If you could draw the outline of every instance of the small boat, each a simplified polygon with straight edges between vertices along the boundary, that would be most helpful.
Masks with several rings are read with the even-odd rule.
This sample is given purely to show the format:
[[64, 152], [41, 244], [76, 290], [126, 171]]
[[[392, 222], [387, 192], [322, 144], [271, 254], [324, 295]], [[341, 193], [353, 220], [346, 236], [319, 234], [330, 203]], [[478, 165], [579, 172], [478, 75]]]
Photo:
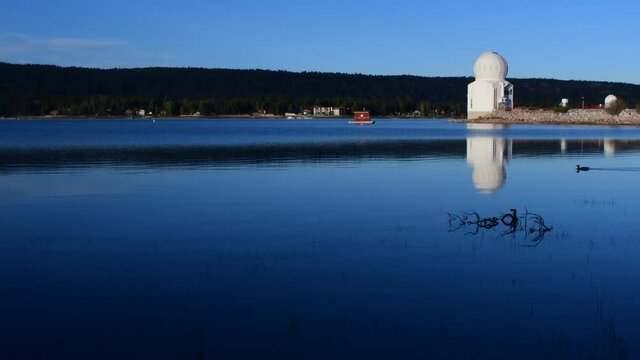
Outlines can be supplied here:
[[349, 121], [349, 124], [366, 125], [372, 125], [376, 123], [376, 122], [371, 120], [370, 113], [367, 111], [355, 111], [354, 114], [354, 119], [351, 121]]

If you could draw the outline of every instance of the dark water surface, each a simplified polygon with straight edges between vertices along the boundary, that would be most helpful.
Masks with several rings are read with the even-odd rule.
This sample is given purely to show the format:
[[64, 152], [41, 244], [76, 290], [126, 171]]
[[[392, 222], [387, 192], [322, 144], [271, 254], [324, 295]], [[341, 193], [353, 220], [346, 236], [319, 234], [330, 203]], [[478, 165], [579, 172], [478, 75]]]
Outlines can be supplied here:
[[[0, 359], [50, 359], [429, 358], [610, 359], [640, 357], [640, 138], [639, 128], [535, 126], [469, 126], [436, 120], [422, 121], [381, 120], [374, 127], [347, 126], [346, 121], [166, 120], [124, 121], [0, 121]], [[590, 167], [591, 171], [576, 173], [576, 164]]]

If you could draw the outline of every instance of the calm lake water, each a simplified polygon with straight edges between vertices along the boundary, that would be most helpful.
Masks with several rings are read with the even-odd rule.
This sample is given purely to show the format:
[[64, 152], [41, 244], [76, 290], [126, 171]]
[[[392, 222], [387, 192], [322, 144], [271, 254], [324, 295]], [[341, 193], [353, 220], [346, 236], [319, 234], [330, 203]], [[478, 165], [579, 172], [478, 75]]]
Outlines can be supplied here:
[[[113, 120], [105, 121], [0, 121], [0, 359], [97, 359], [414, 358], [605, 359], [640, 358], [640, 128], [535, 126], [500, 126], [452, 124], [439, 120], [381, 120], [373, 127], [348, 126], [346, 120], [259, 121], [253, 120]], [[591, 167], [590, 171], [576, 173], [576, 164]]]

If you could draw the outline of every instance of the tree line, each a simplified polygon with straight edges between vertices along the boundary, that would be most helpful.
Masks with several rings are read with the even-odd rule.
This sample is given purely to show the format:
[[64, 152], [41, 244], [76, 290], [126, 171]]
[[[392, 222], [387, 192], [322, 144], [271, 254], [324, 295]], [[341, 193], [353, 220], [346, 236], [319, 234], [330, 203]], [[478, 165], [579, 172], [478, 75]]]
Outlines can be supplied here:
[[[346, 115], [356, 110], [366, 109], [379, 116], [404, 114], [418, 111], [424, 116], [466, 116], [466, 85], [474, 80], [469, 77], [425, 77], [404, 75], [394, 76], [310, 72], [297, 73], [284, 71], [180, 68], [97, 69], [46, 65], [23, 65], [0, 63], [0, 116], [38, 116], [52, 114], [78, 116], [121, 116], [126, 112], [141, 109], [168, 116], [186, 115], [198, 112], [203, 115], [244, 114], [259, 112], [282, 114], [287, 112], [298, 113], [316, 106], [340, 107]], [[566, 81], [550, 79], [510, 79], [515, 88], [515, 105], [519, 107], [552, 107], [558, 104], [561, 98], [569, 98], [574, 106], [582, 102], [582, 96], [588, 104], [602, 103], [605, 96], [612, 93], [631, 104], [640, 103], [640, 85], [619, 83], [584, 81]]]

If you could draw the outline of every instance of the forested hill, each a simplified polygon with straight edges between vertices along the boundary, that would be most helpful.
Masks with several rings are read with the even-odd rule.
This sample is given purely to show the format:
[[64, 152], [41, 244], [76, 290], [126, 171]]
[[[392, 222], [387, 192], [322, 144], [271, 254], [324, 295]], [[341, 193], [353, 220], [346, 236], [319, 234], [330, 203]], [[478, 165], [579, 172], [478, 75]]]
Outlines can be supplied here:
[[[46, 115], [55, 110], [62, 115], [107, 115], [120, 116], [127, 110], [144, 109], [169, 115], [192, 114], [199, 111], [202, 115], [243, 114], [264, 111], [271, 113], [299, 112], [317, 105], [340, 107], [348, 113], [353, 109], [366, 108], [376, 115], [390, 115], [418, 110], [426, 115], [441, 114], [463, 116], [466, 110], [466, 85], [474, 79], [467, 77], [386, 76], [308, 72], [298, 73], [282, 71], [183, 68], [96, 69], [42, 65], [21, 65], [0, 63], [0, 116], [33, 115]], [[559, 103], [561, 98], [566, 97], [576, 106], [584, 96], [586, 104], [601, 104], [605, 96], [612, 93], [630, 104], [640, 103], [640, 85], [619, 83], [541, 79], [509, 79], [515, 86], [515, 106], [550, 107]]]

